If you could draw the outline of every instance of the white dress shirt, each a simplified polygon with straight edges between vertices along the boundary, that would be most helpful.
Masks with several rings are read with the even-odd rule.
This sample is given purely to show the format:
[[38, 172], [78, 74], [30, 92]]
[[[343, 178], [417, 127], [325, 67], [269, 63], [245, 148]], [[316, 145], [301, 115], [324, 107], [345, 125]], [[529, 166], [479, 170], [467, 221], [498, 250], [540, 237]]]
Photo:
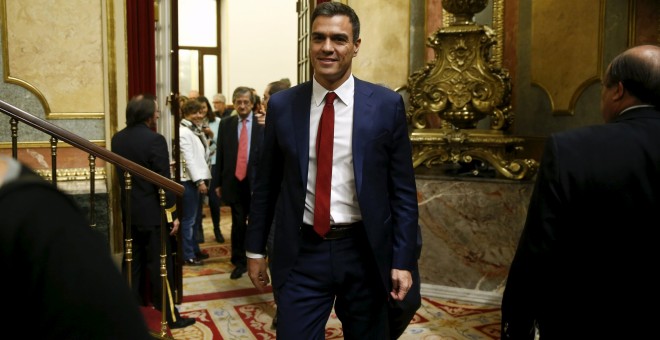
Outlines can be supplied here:
[[[362, 220], [356, 192], [354, 173], [352, 149], [354, 102], [354, 78], [352, 74], [340, 87], [333, 91], [338, 95], [334, 103], [335, 117], [333, 155], [330, 206], [331, 225], [351, 224]], [[314, 217], [317, 165], [316, 143], [318, 127], [325, 102], [325, 96], [329, 91], [321, 86], [314, 78], [310, 111], [309, 156], [309, 162], [307, 178], [307, 189], [303, 222], [307, 224], [313, 225]]]
[[[352, 150], [352, 140], [354, 108], [354, 77], [351, 75], [346, 82], [334, 91], [338, 95], [334, 103], [335, 117], [331, 189], [330, 208], [331, 225], [337, 225], [354, 223], [362, 220], [355, 184]], [[310, 110], [309, 157], [305, 206], [303, 217], [303, 223], [313, 225], [315, 201], [315, 192], [317, 168], [316, 142], [318, 127], [325, 102], [325, 96], [329, 91], [322, 86], [313, 78], [313, 90]], [[246, 252], [247, 258], [262, 258], [266, 255]]]

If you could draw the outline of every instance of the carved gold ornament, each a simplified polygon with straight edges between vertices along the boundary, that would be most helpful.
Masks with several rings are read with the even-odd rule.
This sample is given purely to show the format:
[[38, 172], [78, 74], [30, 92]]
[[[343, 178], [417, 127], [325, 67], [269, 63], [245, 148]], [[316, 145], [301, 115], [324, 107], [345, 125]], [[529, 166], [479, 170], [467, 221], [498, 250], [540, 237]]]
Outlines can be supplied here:
[[[487, 0], [444, 0], [443, 5], [444, 9], [454, 14], [456, 19], [449, 26], [440, 28], [428, 38], [427, 45], [435, 50], [435, 58], [422, 69], [409, 76], [409, 105], [407, 112], [409, 123], [412, 127], [413, 159], [414, 166], [424, 165], [429, 168], [441, 165], [453, 164], [450, 168], [463, 167], [476, 176], [493, 172], [495, 176], [518, 180], [533, 177], [539, 164], [532, 159], [517, 159], [515, 155], [522, 150], [524, 139], [505, 134], [514, 124], [514, 115], [511, 104], [511, 86], [509, 73], [492, 60], [491, 49], [497, 43], [493, 30], [486, 26], [475, 24], [471, 18], [486, 7]], [[479, 129], [480, 122], [488, 117], [490, 123], [488, 129]], [[440, 126], [432, 126], [431, 122], [437, 122], [440, 117]]]

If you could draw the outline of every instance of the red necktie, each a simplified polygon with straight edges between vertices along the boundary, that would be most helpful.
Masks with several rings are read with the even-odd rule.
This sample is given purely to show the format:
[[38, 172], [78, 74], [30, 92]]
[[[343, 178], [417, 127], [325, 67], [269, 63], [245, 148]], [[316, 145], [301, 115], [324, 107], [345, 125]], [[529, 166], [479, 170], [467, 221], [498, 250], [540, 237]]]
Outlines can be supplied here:
[[317, 161], [317, 168], [315, 198], [314, 225], [314, 229], [321, 237], [325, 237], [330, 229], [330, 202], [332, 171], [334, 128], [334, 108], [333, 104], [334, 100], [337, 96], [335, 92], [329, 92], [326, 96], [325, 103], [319, 124], [316, 143]]
[[242, 126], [239, 141], [237, 160], [235, 172], [235, 175], [238, 180], [241, 181], [246, 177], [247, 170], [248, 148], [248, 144], [247, 119], [242, 119]]

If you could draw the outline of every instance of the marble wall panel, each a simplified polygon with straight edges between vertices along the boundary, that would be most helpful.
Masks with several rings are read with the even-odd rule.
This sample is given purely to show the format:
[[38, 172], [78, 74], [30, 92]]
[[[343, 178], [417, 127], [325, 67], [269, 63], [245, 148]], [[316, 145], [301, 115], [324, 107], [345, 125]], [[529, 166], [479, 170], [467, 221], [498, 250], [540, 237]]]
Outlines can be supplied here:
[[11, 46], [6, 50], [7, 56], [6, 64], [8, 75], [17, 82], [24, 85], [43, 97], [53, 114], [89, 116], [95, 115], [102, 117], [105, 111], [104, 102], [103, 31], [102, 8], [104, 1], [71, 0], [64, 2], [56, 2], [40, 0], [6, 1], [6, 18], [7, 44]]
[[[24, 164], [34, 170], [50, 170], [52, 167], [52, 159], [50, 147], [36, 145], [36, 146], [27, 145], [17, 150], [17, 158]], [[57, 159], [56, 161], [58, 169], [77, 168], [89, 168], [89, 154], [82, 150], [69, 146], [65, 146], [59, 145], [57, 151]], [[11, 157], [12, 153], [11, 148], [0, 148], [0, 155]], [[104, 167], [106, 163], [103, 159], [97, 158], [95, 162], [97, 168]]]
[[420, 223], [422, 227], [423, 245], [420, 261], [420, 272], [422, 283], [499, 293], [503, 289], [508, 272], [526, 216], [527, 207], [533, 188], [533, 182], [524, 182], [500, 180], [464, 180], [428, 178], [417, 177], [417, 186], [419, 203]]
[[356, 77], [368, 81], [385, 85], [393, 89], [407, 84], [409, 72], [410, 38], [410, 3], [406, 0], [391, 0], [386, 2], [380, 1], [348, 1], [348, 5], [353, 7], [360, 19], [360, 35], [362, 42], [358, 54], [354, 59], [352, 70]]

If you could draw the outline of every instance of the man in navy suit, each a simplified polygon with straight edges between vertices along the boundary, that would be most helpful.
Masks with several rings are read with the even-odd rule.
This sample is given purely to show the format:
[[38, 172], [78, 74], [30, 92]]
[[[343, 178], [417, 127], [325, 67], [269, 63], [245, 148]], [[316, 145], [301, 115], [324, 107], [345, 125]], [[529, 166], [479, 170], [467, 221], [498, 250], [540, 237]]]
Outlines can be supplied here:
[[[142, 290], [151, 292], [151, 301], [157, 309], [161, 311], [162, 289], [160, 272], [161, 232], [161, 215], [160, 196], [155, 185], [137, 176], [133, 176], [131, 194], [131, 235], [133, 239], [133, 259], [131, 268], [132, 286], [135, 295], [139, 298]], [[165, 177], [170, 179], [170, 159], [166, 141], [163, 136], [155, 132], [160, 113], [155, 96], [148, 94], [134, 96], [129, 102], [126, 109], [126, 121], [127, 127], [118, 132], [112, 137], [111, 146], [113, 152]], [[166, 314], [170, 328], [179, 328], [186, 327], [195, 323], [194, 319], [180, 317], [178, 309], [174, 306], [174, 318], [171, 312], [174, 303], [168, 299]], [[166, 241], [166, 267], [169, 283], [173, 283], [173, 267], [170, 244]], [[122, 202], [126, 202], [124, 183], [125, 171], [117, 166], [117, 174], [121, 186]], [[172, 192], [166, 192], [167, 204], [168, 209], [175, 206], [176, 197]], [[179, 220], [174, 218], [171, 224], [172, 228], [169, 233], [172, 237], [178, 232]], [[149, 289], [142, 287], [146, 281], [143, 274], [146, 270], [149, 274]]]
[[[388, 307], [390, 301], [403, 301], [413, 284], [412, 273], [417, 264], [418, 208], [411, 152], [403, 101], [400, 95], [382, 86], [359, 80], [352, 75], [351, 66], [360, 46], [358, 17], [350, 7], [338, 2], [328, 2], [317, 5], [312, 15], [310, 59], [314, 69], [313, 80], [274, 94], [268, 103], [265, 133], [254, 191], [246, 241], [248, 256], [248, 275], [257, 289], [263, 292], [270, 280], [264, 255], [272, 219], [276, 215], [272, 274], [274, 287], [278, 292], [278, 314], [277, 337], [285, 339], [324, 339], [326, 323], [334, 305], [346, 339], [386, 339], [390, 337]], [[327, 95], [332, 96], [337, 96], [330, 104], [334, 106], [334, 134], [330, 141], [332, 146], [329, 216], [331, 230], [322, 235], [314, 229], [329, 221], [314, 222], [317, 191], [317, 131]]]
[[606, 70], [601, 89], [601, 111], [606, 124], [584, 127], [551, 135], [547, 140], [535, 188], [530, 203], [526, 223], [510, 269], [502, 303], [502, 339], [533, 339], [537, 331], [542, 339], [645, 339], [653, 337], [656, 314], [640, 310], [640, 304], [655, 305], [659, 302], [657, 290], [654, 285], [658, 262], [657, 244], [658, 214], [660, 210], [660, 46], [643, 45], [631, 48], [614, 58]]
[[[239, 279], [247, 270], [247, 261], [245, 247], [245, 236], [248, 218], [250, 214], [250, 202], [256, 168], [257, 157], [263, 134], [263, 126], [257, 123], [252, 109], [255, 102], [254, 94], [250, 88], [241, 86], [235, 89], [232, 100], [238, 114], [223, 119], [220, 124], [216, 159], [217, 181], [216, 193], [226, 203], [230, 205], [232, 217], [231, 240], [232, 250], [231, 261], [235, 267], [230, 276], [231, 279]], [[236, 173], [242, 127], [245, 122], [245, 127], [247, 148], [246, 171], [243, 178], [238, 178]]]

